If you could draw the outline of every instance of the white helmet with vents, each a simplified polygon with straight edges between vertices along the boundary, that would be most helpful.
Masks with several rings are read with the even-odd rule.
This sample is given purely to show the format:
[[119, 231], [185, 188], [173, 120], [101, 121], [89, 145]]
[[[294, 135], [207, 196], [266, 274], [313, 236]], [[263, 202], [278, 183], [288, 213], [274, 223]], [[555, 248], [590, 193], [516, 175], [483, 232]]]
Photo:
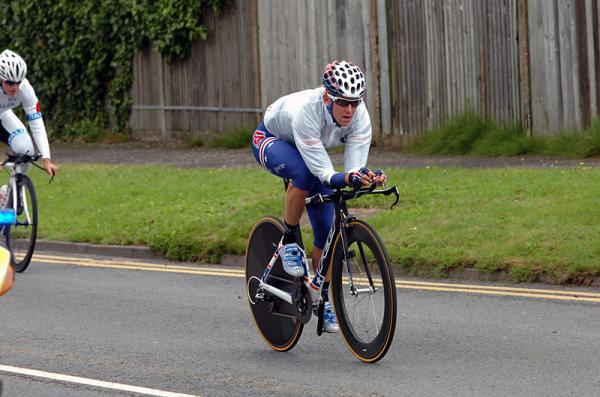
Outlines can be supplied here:
[[17, 54], [7, 49], [0, 54], [0, 79], [6, 81], [10, 81], [14, 82], [19, 83], [25, 79], [27, 72], [27, 67], [25, 61]]
[[361, 99], [365, 95], [366, 89], [366, 84], [364, 75], [359, 67], [348, 61], [338, 61], [336, 60], [326, 66], [322, 82], [326, 90], [330, 95], [353, 101]]

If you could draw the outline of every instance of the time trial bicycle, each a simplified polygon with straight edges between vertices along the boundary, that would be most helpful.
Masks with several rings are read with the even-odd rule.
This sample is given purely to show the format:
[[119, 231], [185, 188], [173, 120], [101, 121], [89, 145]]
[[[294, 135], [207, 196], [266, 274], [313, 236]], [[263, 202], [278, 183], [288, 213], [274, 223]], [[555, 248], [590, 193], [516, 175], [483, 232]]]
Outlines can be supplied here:
[[1, 166], [8, 171], [10, 175], [2, 207], [3, 210], [12, 210], [15, 219], [9, 224], [2, 225], [2, 232], [5, 236], [6, 246], [11, 254], [11, 262], [15, 272], [22, 272], [29, 266], [36, 244], [38, 225], [38, 208], [35, 190], [32, 180], [25, 174], [30, 164], [42, 169], [42, 167], [35, 163], [41, 156], [25, 154], [9, 154], [6, 160], [2, 162]]
[[[396, 287], [390, 259], [382, 241], [373, 227], [349, 214], [347, 201], [366, 195], [395, 195], [396, 199], [391, 208], [398, 203], [399, 195], [397, 187], [376, 190], [376, 185], [367, 188], [335, 190], [329, 195], [318, 194], [306, 199], [306, 204], [334, 202], [335, 215], [316, 274], [312, 278], [311, 270], [306, 267], [304, 277], [295, 279], [283, 270], [279, 254], [284, 228], [283, 222], [275, 217], [267, 216], [257, 221], [250, 234], [245, 258], [247, 295], [253, 317], [260, 333], [268, 345], [274, 350], [283, 352], [291, 350], [299, 340], [304, 326], [311, 318], [313, 311], [313, 302], [318, 302], [317, 317], [317, 334], [322, 335], [324, 304], [328, 299], [327, 292], [330, 288], [333, 304], [343, 338], [351, 352], [360, 360], [367, 363], [374, 363], [384, 357], [393, 341], [397, 311]], [[331, 267], [331, 283], [324, 281]]]

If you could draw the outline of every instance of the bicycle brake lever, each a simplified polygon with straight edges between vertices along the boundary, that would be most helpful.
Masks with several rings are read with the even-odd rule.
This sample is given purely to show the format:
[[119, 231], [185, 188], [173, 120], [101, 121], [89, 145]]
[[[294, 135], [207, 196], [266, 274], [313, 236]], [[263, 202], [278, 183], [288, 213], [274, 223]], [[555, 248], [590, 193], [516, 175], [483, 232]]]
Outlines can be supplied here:
[[390, 209], [394, 209], [393, 208], [399, 201], [399, 194], [397, 186], [394, 186], [393, 191], [394, 195], [395, 193], [396, 198], [395, 202], [391, 205]]

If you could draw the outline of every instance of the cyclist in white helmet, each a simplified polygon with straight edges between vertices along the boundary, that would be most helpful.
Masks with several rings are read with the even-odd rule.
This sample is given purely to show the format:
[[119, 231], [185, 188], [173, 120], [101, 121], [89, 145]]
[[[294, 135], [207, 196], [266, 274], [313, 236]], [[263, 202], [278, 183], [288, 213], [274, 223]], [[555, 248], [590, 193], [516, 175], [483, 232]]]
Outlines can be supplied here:
[[27, 68], [25, 61], [16, 53], [6, 49], [0, 55], [0, 81], [1, 85], [0, 96], [0, 141], [5, 143], [17, 154], [26, 154], [35, 155], [35, 150], [32, 140], [24, 125], [11, 109], [22, 106], [38, 150], [42, 156], [44, 168], [49, 175], [54, 175], [58, 167], [52, 163], [47, 135], [43, 120], [39, 101], [32, 86], [26, 78]]
[[[358, 187], [372, 183], [383, 184], [387, 178], [381, 170], [371, 171], [366, 166], [372, 133], [370, 118], [366, 107], [362, 100], [366, 91], [366, 85], [364, 75], [358, 66], [346, 61], [334, 61], [326, 66], [321, 87], [293, 93], [278, 99], [267, 108], [263, 120], [253, 133], [253, 152], [257, 161], [273, 174], [291, 180], [285, 197], [285, 232], [280, 253], [285, 272], [295, 277], [304, 277], [305, 253], [298, 244], [299, 222], [305, 206], [305, 199], [318, 193], [327, 194], [334, 188], [349, 186]], [[314, 235], [314, 246], [312, 254], [312, 267], [316, 272], [333, 218], [333, 203], [321, 205], [309, 205], [307, 209]], [[344, 145], [344, 172], [336, 172], [325, 148]], [[338, 325], [330, 303], [325, 302], [324, 331], [329, 332], [338, 332]], [[318, 283], [325, 281], [325, 275], [317, 275]]]

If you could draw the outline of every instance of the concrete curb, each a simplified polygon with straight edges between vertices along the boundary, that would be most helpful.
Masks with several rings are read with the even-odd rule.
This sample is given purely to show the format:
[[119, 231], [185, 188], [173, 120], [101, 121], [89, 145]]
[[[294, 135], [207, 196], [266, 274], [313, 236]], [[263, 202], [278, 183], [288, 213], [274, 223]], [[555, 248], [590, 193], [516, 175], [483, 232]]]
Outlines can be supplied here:
[[[44, 251], [60, 253], [78, 254], [138, 259], [166, 259], [157, 254], [150, 248], [146, 246], [131, 246], [107, 245], [84, 243], [77, 243], [49, 240], [38, 240], [36, 244], [36, 251]], [[510, 276], [507, 272], [485, 273], [473, 268], [451, 270], [448, 275], [448, 279], [452, 279], [474, 281], [497, 282], [513, 282]], [[219, 265], [241, 268], [245, 267], [245, 257], [241, 255], [224, 254]], [[595, 277], [587, 287], [596, 288], [600, 288], [600, 277]], [[415, 277], [400, 269], [396, 269], [394, 274], [398, 277]], [[545, 284], [556, 285], [550, 278], [545, 278], [540, 281]]]
[[105, 245], [85, 243], [77, 243], [49, 240], [37, 240], [36, 245], [36, 251], [42, 251], [57, 252], [73, 254], [79, 254], [103, 256], [142, 259], [162, 259], [162, 257], [153, 252], [148, 246], [131, 246], [109, 245]]

